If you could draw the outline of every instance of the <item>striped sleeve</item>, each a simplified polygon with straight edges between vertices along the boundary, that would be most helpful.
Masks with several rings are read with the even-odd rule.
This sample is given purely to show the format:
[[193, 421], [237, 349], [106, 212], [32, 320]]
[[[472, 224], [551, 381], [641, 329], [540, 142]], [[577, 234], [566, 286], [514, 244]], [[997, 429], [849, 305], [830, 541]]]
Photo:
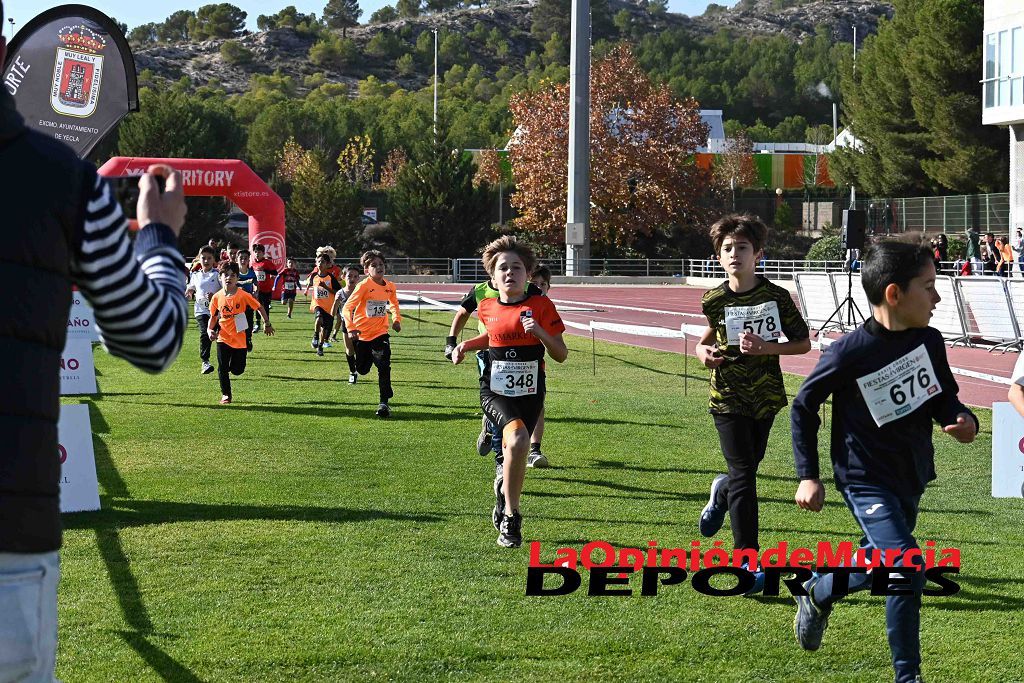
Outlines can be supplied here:
[[183, 282], [186, 272], [183, 257], [177, 246], [177, 238], [167, 226], [153, 223], [139, 231], [133, 247], [128, 230], [128, 223], [112, 193], [109, 183], [99, 176], [95, 176], [95, 182], [86, 210], [81, 245], [72, 259], [72, 276], [93, 308], [102, 344], [111, 353], [148, 372], [159, 372], [169, 367], [180, 351], [187, 319]]

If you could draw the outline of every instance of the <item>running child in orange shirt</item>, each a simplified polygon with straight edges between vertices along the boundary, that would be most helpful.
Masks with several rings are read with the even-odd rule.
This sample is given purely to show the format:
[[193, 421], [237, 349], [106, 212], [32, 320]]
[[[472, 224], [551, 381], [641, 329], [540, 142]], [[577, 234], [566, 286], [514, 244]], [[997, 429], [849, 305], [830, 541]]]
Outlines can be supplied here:
[[221, 264], [218, 268], [223, 289], [212, 296], [210, 302], [210, 317], [208, 332], [210, 338], [217, 341], [218, 372], [222, 393], [221, 404], [229, 404], [232, 400], [231, 386], [229, 373], [237, 376], [243, 373], [246, 365], [247, 351], [246, 331], [248, 327], [246, 312], [250, 310], [258, 311], [264, 323], [264, 333], [269, 336], [274, 335], [274, 329], [269, 321], [266, 309], [250, 294], [238, 287], [238, 264], [226, 262]]
[[520, 503], [532, 433], [543, 411], [546, 388], [544, 360], [545, 351], [558, 363], [564, 362], [569, 354], [562, 337], [565, 327], [553, 303], [546, 296], [529, 294], [526, 290], [528, 278], [535, 266], [535, 256], [528, 247], [511, 236], [504, 236], [486, 245], [483, 254], [483, 264], [499, 294], [498, 298], [483, 299], [478, 305], [478, 316], [487, 329], [485, 333], [459, 344], [452, 353], [452, 360], [456, 365], [465, 358], [466, 352], [487, 348], [491, 362], [480, 378], [481, 407], [502, 436], [503, 456], [502, 480], [495, 480], [496, 503], [492, 511], [492, 521], [499, 533], [497, 544], [506, 547], [519, 547], [522, 543]]
[[401, 316], [395, 285], [384, 279], [386, 259], [379, 250], [369, 250], [359, 259], [368, 277], [359, 283], [344, 304], [343, 313], [349, 337], [355, 342], [356, 362], [356, 373], [366, 375], [372, 366], [377, 366], [380, 401], [375, 415], [385, 418], [390, 416], [389, 400], [393, 397], [390, 362], [391, 354], [388, 329], [388, 313], [389, 307], [393, 318], [391, 328], [396, 332], [401, 331]]
[[331, 257], [325, 253], [321, 253], [316, 260], [317, 267], [310, 276], [308, 286], [313, 288], [313, 298], [309, 307], [315, 318], [314, 336], [311, 345], [319, 357], [324, 355], [323, 348], [329, 345], [328, 341], [334, 322], [333, 314], [335, 310], [337, 297], [343, 286], [331, 270]]

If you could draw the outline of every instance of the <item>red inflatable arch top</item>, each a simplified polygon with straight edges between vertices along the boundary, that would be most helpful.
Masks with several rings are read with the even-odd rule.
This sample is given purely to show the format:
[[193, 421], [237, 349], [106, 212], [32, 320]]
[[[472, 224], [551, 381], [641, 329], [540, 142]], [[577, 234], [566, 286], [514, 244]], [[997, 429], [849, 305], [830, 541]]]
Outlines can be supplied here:
[[260, 243], [266, 247], [268, 256], [280, 270], [285, 267], [286, 251], [284, 202], [269, 186], [244, 163], [238, 160], [208, 159], [178, 159], [123, 157], [113, 157], [98, 170], [100, 175], [111, 177], [130, 175], [141, 175], [151, 164], [168, 164], [182, 174], [185, 196], [223, 196], [230, 199], [249, 216], [248, 225], [248, 244]]

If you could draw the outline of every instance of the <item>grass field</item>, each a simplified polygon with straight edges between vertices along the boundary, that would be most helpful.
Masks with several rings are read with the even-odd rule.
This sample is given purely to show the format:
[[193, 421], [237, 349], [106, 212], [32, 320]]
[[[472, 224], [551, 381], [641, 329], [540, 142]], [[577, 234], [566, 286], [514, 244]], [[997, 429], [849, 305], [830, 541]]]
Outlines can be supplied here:
[[[792, 636], [792, 598], [716, 598], [700, 595], [687, 583], [663, 589], [657, 597], [625, 597], [587, 597], [585, 588], [565, 597], [525, 597], [528, 549], [500, 549], [490, 522], [492, 463], [474, 453], [480, 413], [474, 365], [453, 367], [440, 356], [450, 314], [425, 313], [393, 338], [394, 416], [387, 422], [373, 417], [377, 396], [375, 373], [350, 387], [342, 351], [337, 347], [318, 360], [308, 346], [309, 314], [284, 321], [277, 307], [278, 336], [259, 338], [245, 375], [234, 382], [235, 404], [220, 407], [216, 375], [199, 376], [196, 331], [190, 328], [180, 360], [164, 375], [149, 377], [97, 351], [101, 395], [90, 402], [103, 511], [65, 516], [58, 675], [65, 681], [490, 680], [891, 681], [882, 598], [860, 594], [837, 606], [820, 652], [802, 652]], [[524, 537], [542, 542], [544, 551], [597, 539], [628, 547], [689, 547], [710, 481], [724, 466], [706, 404], [705, 372], [690, 359], [689, 397], [682, 395], [682, 356], [598, 342], [596, 378], [591, 373], [590, 340], [569, 336], [570, 357], [565, 365], [549, 364], [546, 450], [553, 468], [529, 471], [524, 496]], [[936, 433], [939, 479], [924, 496], [917, 537], [962, 549], [961, 594], [925, 600], [922, 638], [925, 676], [931, 681], [1024, 681], [1020, 655], [1024, 630], [1024, 508], [1019, 500], [990, 499], [990, 412], [980, 411], [983, 434], [967, 448]], [[817, 515], [796, 509], [787, 412], [778, 417], [759, 480], [763, 546], [857, 539], [856, 525], [830, 484], [825, 511]], [[717, 538], [731, 542], [727, 524]], [[788, 377], [791, 396], [800, 380]]]

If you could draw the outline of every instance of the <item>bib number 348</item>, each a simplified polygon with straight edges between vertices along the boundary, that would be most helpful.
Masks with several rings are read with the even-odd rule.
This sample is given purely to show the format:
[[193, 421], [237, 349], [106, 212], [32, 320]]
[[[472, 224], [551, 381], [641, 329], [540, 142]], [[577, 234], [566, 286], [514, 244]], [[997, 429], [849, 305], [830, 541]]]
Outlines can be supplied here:
[[513, 397], [536, 395], [538, 390], [538, 361], [492, 361], [491, 368], [490, 390], [496, 394]]

